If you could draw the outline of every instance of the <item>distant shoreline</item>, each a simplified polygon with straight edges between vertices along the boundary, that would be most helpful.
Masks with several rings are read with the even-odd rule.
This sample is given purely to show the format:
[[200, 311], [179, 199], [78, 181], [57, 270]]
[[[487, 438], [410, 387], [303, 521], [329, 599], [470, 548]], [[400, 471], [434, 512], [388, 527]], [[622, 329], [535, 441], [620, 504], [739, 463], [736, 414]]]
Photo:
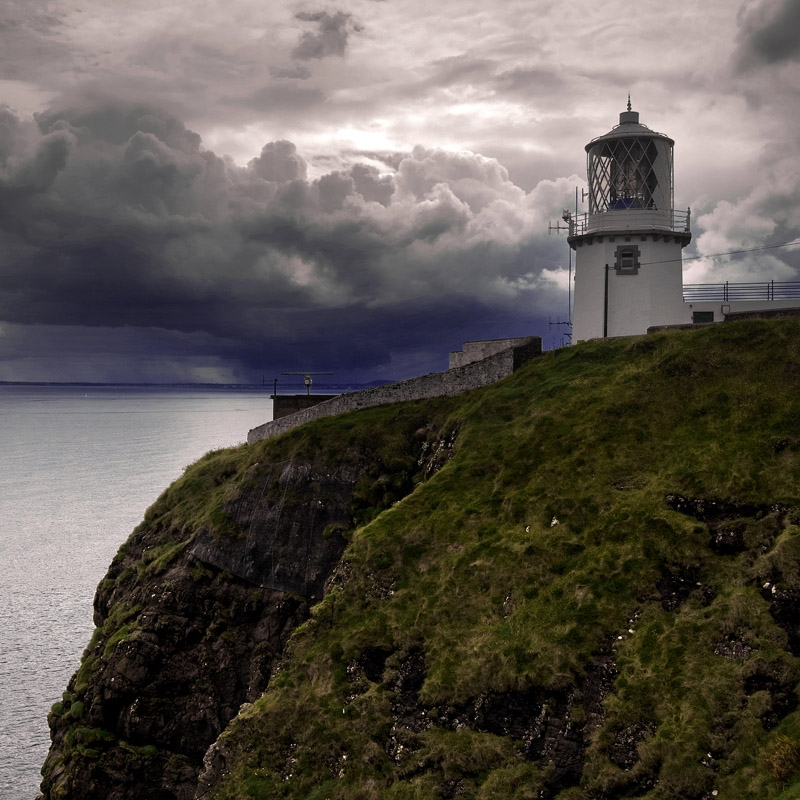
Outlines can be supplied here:
[[[201, 389], [243, 391], [263, 391], [272, 393], [273, 383], [246, 384], [226, 383], [146, 383], [124, 382], [90, 382], [84, 381], [62, 382], [28, 381], [0, 381], [0, 386], [20, 386], [66, 388], [88, 387], [95, 388], [148, 388], [171, 389]], [[338, 383], [315, 384], [312, 394], [319, 393], [328, 394], [332, 390], [343, 392], [383, 385], [393, 382], [389, 380], [378, 380], [366, 383]], [[285, 393], [296, 390], [304, 392], [305, 387], [302, 381], [297, 383], [283, 383], [278, 386], [279, 392]]]

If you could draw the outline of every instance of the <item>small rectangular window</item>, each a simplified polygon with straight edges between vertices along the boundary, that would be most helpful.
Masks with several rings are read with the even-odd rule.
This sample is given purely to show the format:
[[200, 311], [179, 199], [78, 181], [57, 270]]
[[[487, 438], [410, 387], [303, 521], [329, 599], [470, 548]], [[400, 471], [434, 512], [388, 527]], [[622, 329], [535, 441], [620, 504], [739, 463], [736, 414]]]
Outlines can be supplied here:
[[692, 320], [693, 324], [714, 323], [714, 311], [694, 311], [692, 316]]
[[624, 275], [638, 275], [640, 253], [639, 248], [634, 245], [621, 245], [616, 248], [615, 255], [615, 270], [617, 274]]

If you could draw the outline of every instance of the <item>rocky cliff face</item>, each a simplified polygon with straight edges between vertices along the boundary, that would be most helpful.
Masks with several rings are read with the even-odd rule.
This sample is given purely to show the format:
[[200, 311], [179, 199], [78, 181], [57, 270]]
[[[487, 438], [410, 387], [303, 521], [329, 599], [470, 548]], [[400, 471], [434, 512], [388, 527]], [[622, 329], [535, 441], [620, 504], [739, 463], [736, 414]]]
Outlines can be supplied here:
[[[49, 717], [53, 744], [43, 769], [43, 798], [188, 800], [194, 797], [203, 755], [243, 705], [261, 696], [293, 630], [308, 618], [310, 605], [321, 596], [324, 584], [346, 546], [346, 533], [366, 514], [373, 514], [411, 489], [413, 474], [431, 468], [429, 430], [398, 430], [400, 448], [388, 466], [382, 449], [358, 441], [345, 452], [321, 456], [312, 442], [307, 452], [271, 461], [276, 448], [243, 448], [237, 455], [211, 454], [160, 498], [114, 560], [95, 597], [95, 635], [84, 656], [80, 669]], [[214, 496], [210, 514], [205, 513], [209, 496]]]

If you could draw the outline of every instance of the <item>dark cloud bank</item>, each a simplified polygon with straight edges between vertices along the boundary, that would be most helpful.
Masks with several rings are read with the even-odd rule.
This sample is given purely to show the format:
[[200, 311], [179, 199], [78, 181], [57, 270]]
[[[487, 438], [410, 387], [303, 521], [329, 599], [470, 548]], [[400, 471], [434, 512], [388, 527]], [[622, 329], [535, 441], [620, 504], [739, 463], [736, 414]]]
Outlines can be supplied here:
[[767, 0], [756, 7], [750, 15], [741, 21], [740, 68], [747, 69], [762, 63], [773, 64], [800, 59], [800, 4], [795, 0]]
[[[545, 186], [538, 200], [515, 186], [499, 163], [479, 156], [418, 149], [398, 159], [396, 169], [383, 174], [367, 163], [311, 179], [304, 159], [290, 141], [271, 142], [244, 168], [203, 148], [199, 137], [174, 117], [156, 108], [86, 91], [29, 120], [0, 107], [0, 206], [3, 288], [0, 297], [0, 379], [229, 380], [253, 381], [282, 369], [331, 369], [343, 378], [398, 377], [444, 366], [446, 353], [463, 339], [530, 333], [563, 295], [539, 275], [565, 259], [565, 243], [546, 236], [547, 203], [558, 210], [569, 187]], [[346, 20], [320, 18], [322, 48], [334, 48]], [[303, 45], [314, 58], [311, 38]]]

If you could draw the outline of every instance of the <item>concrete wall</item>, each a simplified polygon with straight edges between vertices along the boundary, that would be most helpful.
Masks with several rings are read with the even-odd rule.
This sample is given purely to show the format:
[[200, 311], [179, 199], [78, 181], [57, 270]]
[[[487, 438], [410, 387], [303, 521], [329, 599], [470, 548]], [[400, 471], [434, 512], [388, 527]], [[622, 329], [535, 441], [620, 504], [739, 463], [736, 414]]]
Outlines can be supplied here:
[[524, 346], [530, 343], [531, 337], [512, 338], [474, 341], [465, 342], [462, 350], [451, 352], [449, 356], [449, 369], [457, 368], [487, 358], [510, 348]]
[[[744, 310], [740, 307], [748, 304], [744, 301], [723, 305], [727, 306], [736, 306], [738, 310], [725, 313], [720, 312], [720, 302], [709, 302], [693, 303], [694, 309], [702, 311], [714, 311], [714, 323], [725, 322], [732, 322], [745, 319], [793, 317], [800, 317], [800, 302], [796, 301], [784, 300], [786, 301], [771, 301], [769, 308], [763, 305], [759, 306], [759, 301], [752, 301], [749, 309]], [[700, 325], [713, 323], [685, 323], [672, 325], [654, 326], [648, 329], [648, 333], [656, 332], [662, 330], [694, 328]], [[795, 305], [777, 305], [780, 303], [795, 303]]]
[[687, 322], [691, 322], [693, 312], [698, 311], [714, 312], [714, 322], [744, 318], [748, 316], [795, 316], [797, 311], [800, 307], [800, 299], [783, 299], [765, 300], [739, 301], [722, 302], [718, 301], [696, 301], [684, 303], [687, 309]]
[[249, 431], [247, 441], [251, 443], [276, 436], [310, 421], [364, 408], [404, 401], [447, 396], [456, 396], [473, 389], [492, 384], [510, 375], [524, 363], [541, 354], [541, 337], [526, 337], [522, 339], [510, 340], [521, 342], [518, 346], [507, 348], [484, 359], [438, 373], [434, 373], [378, 387], [374, 387], [342, 395], [286, 417], [266, 423]]

